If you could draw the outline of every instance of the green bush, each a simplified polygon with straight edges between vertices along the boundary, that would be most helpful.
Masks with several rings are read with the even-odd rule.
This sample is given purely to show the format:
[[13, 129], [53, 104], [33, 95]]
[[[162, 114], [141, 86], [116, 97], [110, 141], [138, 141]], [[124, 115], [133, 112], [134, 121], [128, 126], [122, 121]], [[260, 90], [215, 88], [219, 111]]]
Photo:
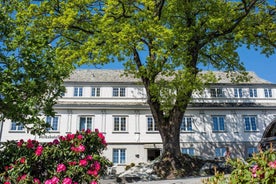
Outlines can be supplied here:
[[225, 177], [224, 173], [220, 173], [216, 172], [216, 173], [213, 177], [203, 180], [203, 184], [222, 184], [226, 183], [233, 184], [250, 183], [267, 184], [275, 184], [276, 182], [276, 152], [271, 149], [264, 152], [256, 153], [258, 154], [253, 154], [253, 157], [249, 158], [246, 162], [240, 159], [232, 160], [228, 160], [228, 163], [232, 166], [233, 170], [229, 176]]
[[75, 134], [67, 134], [66, 136], [62, 136], [50, 143], [40, 143], [34, 140], [29, 140], [25, 141], [21, 140], [17, 142], [13, 141], [6, 142], [0, 152], [0, 183], [8, 184], [17, 183], [34, 183], [38, 184], [42, 183], [47, 184], [77, 184], [88, 183], [93, 184], [97, 183], [101, 175], [105, 174], [107, 167], [112, 164], [105, 157], [101, 156], [102, 151], [106, 148], [106, 143], [103, 134], [97, 131], [93, 132], [88, 130], [86, 131], [82, 131]]

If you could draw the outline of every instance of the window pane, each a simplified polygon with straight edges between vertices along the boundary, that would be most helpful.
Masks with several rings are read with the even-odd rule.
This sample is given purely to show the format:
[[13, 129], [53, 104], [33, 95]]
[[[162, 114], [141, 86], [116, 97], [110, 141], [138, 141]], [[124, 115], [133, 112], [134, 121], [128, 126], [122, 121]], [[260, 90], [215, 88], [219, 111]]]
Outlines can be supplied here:
[[125, 88], [120, 88], [120, 96], [125, 96]]
[[13, 122], [11, 124], [11, 130], [16, 130], [16, 124], [17, 123]]
[[126, 131], [126, 119], [127, 118], [123, 117], [121, 119], [121, 131]]
[[119, 131], [119, 117], [114, 117], [114, 131]]
[[79, 129], [80, 131], [85, 130], [85, 121], [86, 121], [84, 117], [80, 117], [80, 125]]
[[119, 89], [117, 88], [113, 88], [113, 96], [118, 96], [119, 94]]
[[119, 150], [118, 149], [114, 149], [113, 152], [113, 163], [119, 163]]
[[125, 150], [123, 149], [119, 150], [121, 151], [120, 159], [120, 163], [125, 163], [126, 159]]
[[92, 130], [92, 118], [91, 117], [87, 117], [87, 124], [86, 131], [87, 129]]
[[54, 117], [53, 119], [52, 130], [58, 130], [58, 117]]

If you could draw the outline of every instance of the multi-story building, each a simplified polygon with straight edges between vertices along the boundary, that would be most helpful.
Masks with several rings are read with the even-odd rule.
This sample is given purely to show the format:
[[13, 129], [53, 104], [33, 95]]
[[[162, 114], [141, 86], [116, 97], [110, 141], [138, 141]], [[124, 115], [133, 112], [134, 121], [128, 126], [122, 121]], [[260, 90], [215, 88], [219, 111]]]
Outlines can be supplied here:
[[[42, 142], [47, 142], [67, 133], [73, 133], [78, 130], [87, 129], [98, 129], [105, 134], [108, 148], [104, 153], [115, 165], [122, 169], [125, 164], [133, 163], [146, 162], [154, 159], [159, 156], [162, 150], [162, 142], [148, 105], [146, 102], [146, 92], [139, 79], [124, 76], [122, 70], [76, 70], [65, 82], [66, 92], [55, 107], [56, 117], [45, 117], [45, 121], [52, 125], [52, 129], [45, 135], [39, 136], [35, 136], [26, 131], [22, 126], [17, 126], [15, 122], [7, 121], [2, 124], [1, 142], [14, 139], [35, 139]], [[266, 126], [276, 118], [276, 85], [262, 79], [250, 72], [252, 78], [250, 82], [246, 82], [233, 84], [227, 76], [222, 72], [214, 72], [220, 79], [218, 83], [212, 85], [201, 93], [194, 93], [192, 101], [185, 114], [181, 125], [180, 146], [183, 153], [194, 155], [220, 157], [225, 151], [226, 147], [230, 147], [233, 156], [245, 158], [257, 150], [258, 143]]]

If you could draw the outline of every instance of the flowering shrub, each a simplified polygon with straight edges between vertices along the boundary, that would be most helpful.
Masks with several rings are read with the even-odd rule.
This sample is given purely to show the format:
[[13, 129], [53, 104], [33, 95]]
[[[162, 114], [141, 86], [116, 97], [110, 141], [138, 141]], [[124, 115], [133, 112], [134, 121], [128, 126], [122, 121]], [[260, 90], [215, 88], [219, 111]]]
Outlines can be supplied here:
[[220, 183], [218, 184], [229, 183], [233, 184], [248, 183], [260, 183], [272, 184], [276, 183], [276, 152], [271, 149], [270, 150], [256, 154], [253, 155], [253, 157], [249, 158], [246, 162], [240, 159], [234, 160], [228, 160], [229, 163], [234, 169], [231, 173], [229, 177], [224, 177], [224, 173], [217, 173], [212, 177], [204, 180], [203, 183], [208, 184], [213, 184]]
[[75, 134], [67, 134], [66, 136], [62, 136], [50, 143], [40, 143], [34, 140], [29, 140], [25, 141], [21, 140], [17, 142], [11, 141], [4, 144], [4, 149], [1, 150], [0, 155], [0, 183], [9, 184], [15, 183], [52, 184], [83, 184], [81, 183], [97, 184], [100, 176], [104, 174], [107, 169], [111, 164], [106, 158], [100, 155], [106, 147], [104, 135], [97, 130], [94, 132], [88, 130], [86, 131], [82, 131]]

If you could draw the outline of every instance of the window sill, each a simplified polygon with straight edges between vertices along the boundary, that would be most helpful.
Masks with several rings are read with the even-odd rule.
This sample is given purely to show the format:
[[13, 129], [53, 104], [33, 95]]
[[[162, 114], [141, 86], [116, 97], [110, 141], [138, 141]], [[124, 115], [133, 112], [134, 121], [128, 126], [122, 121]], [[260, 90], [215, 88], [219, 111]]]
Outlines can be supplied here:
[[158, 134], [160, 132], [158, 131], [147, 131], [146, 134]]
[[212, 133], [227, 133], [227, 131], [223, 130], [213, 130]]
[[185, 133], [183, 134], [188, 133], [195, 133], [195, 131], [180, 131], [180, 133]]
[[123, 132], [118, 131], [114, 131], [111, 133], [116, 134], [128, 134], [130, 132], [125, 132], [121, 131]]
[[9, 133], [26, 133], [26, 131], [24, 130], [9, 130]]

